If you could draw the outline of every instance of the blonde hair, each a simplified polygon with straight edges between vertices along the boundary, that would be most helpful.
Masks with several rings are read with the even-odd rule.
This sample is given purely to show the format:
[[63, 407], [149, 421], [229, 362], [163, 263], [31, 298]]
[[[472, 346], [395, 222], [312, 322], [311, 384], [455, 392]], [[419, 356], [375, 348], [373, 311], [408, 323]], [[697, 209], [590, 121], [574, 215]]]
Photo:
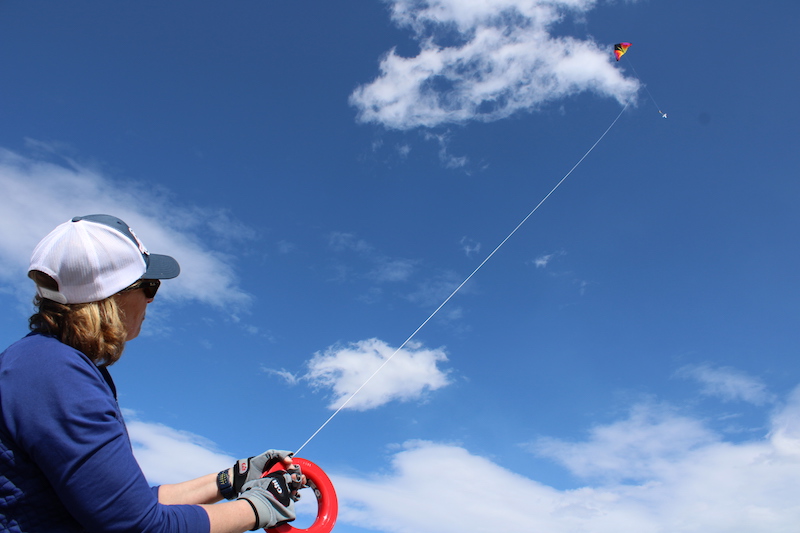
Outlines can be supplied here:
[[[82, 352], [96, 364], [102, 366], [111, 365], [121, 357], [127, 338], [122, 309], [118, 306], [114, 296], [95, 302], [75, 304], [61, 304], [36, 295], [33, 303], [39, 310], [29, 318], [29, 326], [32, 331], [53, 336], [65, 344]], [[58, 290], [58, 285], [52, 277], [40, 271], [31, 271], [28, 276], [35, 281], [37, 285], [54, 290]]]

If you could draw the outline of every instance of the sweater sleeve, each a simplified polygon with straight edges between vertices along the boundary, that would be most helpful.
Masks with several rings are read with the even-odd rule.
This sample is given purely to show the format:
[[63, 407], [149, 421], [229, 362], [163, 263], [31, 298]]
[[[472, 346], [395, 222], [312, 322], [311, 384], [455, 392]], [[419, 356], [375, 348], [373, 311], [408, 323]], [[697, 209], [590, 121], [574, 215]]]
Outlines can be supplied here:
[[208, 532], [210, 527], [207, 513], [200, 506], [159, 504], [156, 495], [147, 482], [133, 455], [130, 442], [113, 395], [96, 367], [82, 354], [54, 340], [23, 355], [6, 372], [12, 372], [3, 379], [3, 402], [4, 416], [18, 443], [41, 469], [65, 507], [82, 526], [89, 531], [158, 533], [175, 532]]

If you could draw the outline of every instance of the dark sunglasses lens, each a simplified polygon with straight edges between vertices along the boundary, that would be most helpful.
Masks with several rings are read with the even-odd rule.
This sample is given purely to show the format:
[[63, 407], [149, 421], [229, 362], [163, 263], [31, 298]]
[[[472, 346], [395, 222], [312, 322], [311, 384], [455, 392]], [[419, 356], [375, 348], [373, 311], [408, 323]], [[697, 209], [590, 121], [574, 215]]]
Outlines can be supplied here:
[[142, 286], [145, 296], [149, 299], [153, 299], [155, 296], [160, 286], [160, 280], [152, 280], [154, 281], [143, 282]]

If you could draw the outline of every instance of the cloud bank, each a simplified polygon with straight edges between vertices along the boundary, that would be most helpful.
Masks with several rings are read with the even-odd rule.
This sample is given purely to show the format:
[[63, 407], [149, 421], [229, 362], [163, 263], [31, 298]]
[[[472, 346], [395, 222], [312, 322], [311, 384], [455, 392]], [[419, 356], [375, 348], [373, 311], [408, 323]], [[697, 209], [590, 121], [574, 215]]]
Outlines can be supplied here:
[[595, 0], [394, 0], [389, 3], [394, 24], [411, 31], [420, 51], [414, 56], [405, 58], [392, 49], [379, 62], [380, 75], [371, 82], [359, 87], [351, 94], [350, 103], [358, 110], [358, 120], [400, 130], [474, 121], [494, 121], [522, 111], [533, 111], [547, 104], [586, 91], [624, 103], [635, 94], [639, 87], [637, 80], [625, 78], [613, 63], [609, 46], [573, 37], [555, 35], [554, 26], [569, 16], [581, 16], [596, 6]]
[[[174, 256], [182, 266], [181, 276], [163, 286], [159, 296], [181, 300], [193, 300], [220, 307], [247, 306], [251, 298], [239, 285], [229, 256], [213, 245], [220, 238], [220, 227], [235, 224], [224, 211], [203, 209], [177, 204], [166, 194], [157, 194], [151, 183], [146, 186], [147, 193], [143, 194], [140, 184], [108, 177], [100, 171], [70, 160], [55, 162], [43, 157], [30, 157], [0, 148], [0, 243], [0, 283], [16, 293], [22, 301], [31, 301], [33, 286], [26, 276], [30, 254], [41, 238], [58, 225], [77, 215], [101, 213], [117, 216], [129, 224], [142, 239], [150, 251]], [[248, 231], [237, 231], [236, 235], [248, 235]]]
[[796, 496], [800, 464], [800, 391], [795, 391], [771, 420], [771, 434], [761, 439], [740, 443], [727, 442], [697, 419], [678, 415], [670, 409], [645, 405], [634, 406], [628, 418], [593, 428], [585, 441], [571, 442], [551, 438], [535, 442], [532, 449], [566, 467], [579, 481], [577, 488], [561, 490], [514, 472], [514, 465], [501, 465], [456, 445], [419, 441], [409, 442], [391, 458], [391, 472], [360, 477], [349, 474], [333, 477], [341, 501], [340, 520], [375, 531], [398, 533], [482, 533], [499, 527], [506, 531], [545, 531], [549, 533], [672, 533], [676, 532], [711, 533], [796, 532], [800, 511]]

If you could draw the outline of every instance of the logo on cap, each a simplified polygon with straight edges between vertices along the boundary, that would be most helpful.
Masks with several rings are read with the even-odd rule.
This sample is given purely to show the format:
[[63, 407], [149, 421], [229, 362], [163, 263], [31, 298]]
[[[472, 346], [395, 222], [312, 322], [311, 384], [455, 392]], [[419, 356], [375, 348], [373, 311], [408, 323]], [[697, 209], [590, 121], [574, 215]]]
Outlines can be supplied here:
[[141, 241], [132, 229], [132, 228], [128, 227], [128, 230], [135, 240], [141, 253], [144, 255], [148, 255], [149, 257], [149, 252]]

